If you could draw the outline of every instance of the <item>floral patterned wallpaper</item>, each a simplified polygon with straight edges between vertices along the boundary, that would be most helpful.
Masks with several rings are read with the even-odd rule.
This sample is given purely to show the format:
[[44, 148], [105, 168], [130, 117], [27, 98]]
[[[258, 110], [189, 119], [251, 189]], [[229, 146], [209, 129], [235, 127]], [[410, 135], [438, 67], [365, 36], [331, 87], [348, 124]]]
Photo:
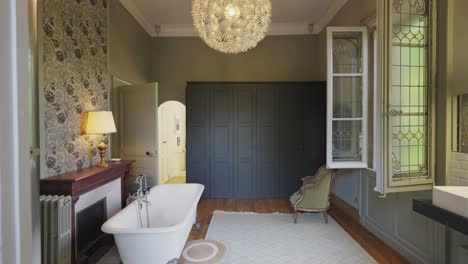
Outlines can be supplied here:
[[45, 133], [43, 142], [45, 149], [45, 160], [48, 176], [54, 175], [86, 167], [97, 163], [99, 157], [96, 147], [100, 136], [89, 136], [81, 134], [81, 123], [82, 113], [88, 111], [109, 109], [107, 23], [107, 0], [42, 0], [41, 16], [42, 24], [39, 29], [40, 39], [40, 87], [43, 91], [42, 105]]

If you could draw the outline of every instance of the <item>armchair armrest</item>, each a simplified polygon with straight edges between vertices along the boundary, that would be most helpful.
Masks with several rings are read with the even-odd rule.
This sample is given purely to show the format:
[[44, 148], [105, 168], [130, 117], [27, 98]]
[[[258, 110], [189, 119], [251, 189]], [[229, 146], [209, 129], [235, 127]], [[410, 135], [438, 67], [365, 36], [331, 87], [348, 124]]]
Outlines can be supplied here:
[[312, 184], [310, 183], [315, 183], [316, 179], [316, 177], [314, 176], [307, 176], [305, 177], [304, 177], [301, 179], [303, 183], [303, 185]]

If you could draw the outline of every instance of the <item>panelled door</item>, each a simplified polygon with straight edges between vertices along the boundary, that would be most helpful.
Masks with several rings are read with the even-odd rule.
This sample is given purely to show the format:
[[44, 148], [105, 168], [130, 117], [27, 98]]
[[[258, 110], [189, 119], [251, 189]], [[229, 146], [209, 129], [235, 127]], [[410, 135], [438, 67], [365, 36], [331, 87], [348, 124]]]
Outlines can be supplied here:
[[287, 197], [298, 190], [298, 184], [301, 178], [305, 176], [304, 151], [305, 146], [304, 143], [304, 124], [305, 126], [304, 114], [305, 108], [304, 87], [294, 87], [283, 85], [278, 88], [278, 126], [275, 128], [279, 131], [277, 139], [279, 154], [277, 164], [278, 165], [279, 181], [280, 188], [278, 193], [282, 197]]
[[257, 91], [257, 147], [257, 169], [256, 174], [257, 196], [264, 198], [274, 197], [278, 196], [280, 188], [279, 182], [278, 163], [279, 158], [278, 149], [278, 135], [279, 137], [278, 125], [279, 100], [277, 87], [260, 87]]
[[245, 87], [233, 87], [234, 103], [234, 143], [233, 147], [234, 153], [234, 164], [233, 168], [234, 176], [233, 181], [234, 181], [232, 197], [255, 197], [257, 184], [256, 179], [256, 147], [257, 149], [256, 136], [256, 94], [257, 90], [255, 86], [249, 86]]
[[150, 84], [123, 86], [118, 88], [119, 104], [118, 114], [119, 120], [119, 129], [121, 158], [127, 160], [136, 160], [133, 170], [135, 175], [143, 174], [149, 177], [152, 185], [158, 183], [158, 92], [158, 83], [148, 83]]
[[233, 89], [230, 87], [221, 86], [219, 87], [214, 87], [210, 92], [210, 136], [209, 140], [210, 148], [210, 185], [211, 196], [217, 198], [232, 197], [234, 192], [233, 163], [233, 128], [234, 124], [233, 113], [233, 104], [232, 100], [233, 96]]
[[220, 198], [281, 198], [288, 197], [300, 187], [302, 177], [312, 174], [325, 163], [326, 117], [325, 104], [325, 83], [189, 83], [187, 89], [187, 148], [187, 181], [203, 183], [206, 188], [205, 197]]
[[210, 170], [209, 161], [210, 157], [209, 152], [209, 146], [210, 132], [209, 128], [210, 114], [209, 110], [210, 108], [210, 88], [198, 86], [187, 90], [187, 182], [200, 183], [206, 187], [203, 196], [206, 197], [211, 197], [211, 185], [209, 176]]

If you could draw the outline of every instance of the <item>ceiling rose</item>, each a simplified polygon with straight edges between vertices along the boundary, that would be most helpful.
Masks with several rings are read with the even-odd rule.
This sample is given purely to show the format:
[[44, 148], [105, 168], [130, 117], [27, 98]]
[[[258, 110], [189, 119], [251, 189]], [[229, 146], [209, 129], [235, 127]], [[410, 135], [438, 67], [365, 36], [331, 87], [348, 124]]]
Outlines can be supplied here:
[[208, 46], [216, 50], [229, 54], [236, 54], [244, 52], [257, 46], [258, 42], [264, 38], [269, 28], [271, 20], [272, 6], [270, 0], [194, 0], [192, 8], [193, 22], [200, 36]]

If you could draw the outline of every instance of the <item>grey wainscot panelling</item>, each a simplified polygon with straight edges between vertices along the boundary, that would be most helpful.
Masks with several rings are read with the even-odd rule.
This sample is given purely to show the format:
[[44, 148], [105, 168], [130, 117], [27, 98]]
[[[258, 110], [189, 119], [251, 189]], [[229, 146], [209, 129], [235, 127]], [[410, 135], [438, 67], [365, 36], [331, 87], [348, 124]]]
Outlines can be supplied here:
[[394, 248], [412, 263], [446, 263], [445, 254], [445, 247], [446, 231], [445, 226], [439, 224], [417, 213], [412, 210], [412, 200], [416, 198], [431, 198], [432, 191], [416, 192], [412, 192], [389, 194], [385, 197], [379, 197], [379, 194], [373, 190], [375, 183], [375, 177], [372, 172], [361, 170], [361, 201], [360, 205], [361, 221], [364, 226], [380, 238], [386, 243]]
[[360, 182], [361, 170], [340, 170], [335, 174], [335, 178], [333, 188], [333, 193], [343, 200], [357, 209], [359, 208], [360, 200]]
[[[448, 239], [449, 257], [452, 262], [457, 264], [466, 263], [468, 262], [468, 236], [460, 233], [454, 230], [450, 230], [448, 234]], [[458, 153], [454, 152], [451, 153], [450, 172], [449, 185], [462, 186], [468, 186], [468, 170], [466, 169], [468, 166], [468, 153]], [[465, 117], [468, 118], [468, 113]]]

